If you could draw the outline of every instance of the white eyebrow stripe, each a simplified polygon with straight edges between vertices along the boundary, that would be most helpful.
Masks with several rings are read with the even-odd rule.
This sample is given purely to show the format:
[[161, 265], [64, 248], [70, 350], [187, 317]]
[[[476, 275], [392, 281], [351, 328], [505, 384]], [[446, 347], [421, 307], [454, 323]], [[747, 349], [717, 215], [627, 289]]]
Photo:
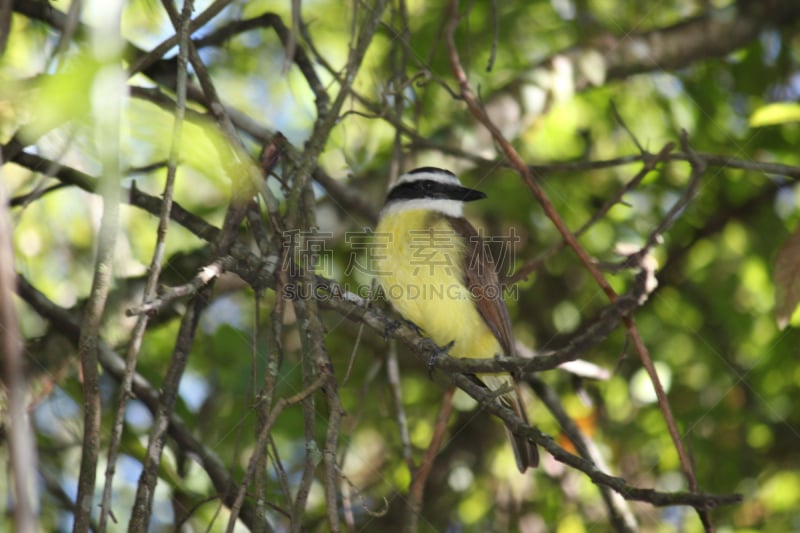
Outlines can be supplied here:
[[432, 172], [411, 173], [402, 174], [395, 183], [394, 186], [406, 183], [412, 183], [418, 181], [423, 181], [428, 180], [443, 184], [460, 186], [461, 184], [460, 180], [455, 176], [451, 174], [443, 172]]

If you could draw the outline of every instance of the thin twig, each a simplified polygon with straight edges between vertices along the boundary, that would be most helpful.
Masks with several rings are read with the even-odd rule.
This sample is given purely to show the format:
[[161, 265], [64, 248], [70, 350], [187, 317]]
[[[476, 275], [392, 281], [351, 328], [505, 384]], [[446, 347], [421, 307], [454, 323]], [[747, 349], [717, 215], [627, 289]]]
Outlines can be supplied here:
[[613, 100], [610, 103], [610, 107], [612, 114], [614, 118], [617, 122], [624, 130], [635, 145], [640, 154], [645, 155], [649, 154], [645, 148], [644, 148], [638, 139], [633, 133], [624, 120], [618, 110]]
[[395, 342], [391, 342], [389, 346], [386, 361], [386, 370], [389, 387], [394, 405], [396, 418], [402, 449], [402, 454], [408, 469], [413, 472], [414, 466], [408, 422], [403, 401], [399, 367], [397, 356], [397, 347]]
[[343, 385], [347, 383], [349, 379], [358, 351], [359, 346], [361, 341], [364, 329], [364, 325], [362, 322], [359, 326], [348, 363], [344, 376], [341, 381]]
[[83, 7], [83, 0], [72, 0], [64, 19], [64, 24], [62, 25], [58, 40], [46, 63], [45, 71], [49, 70], [53, 65], [57, 57], [66, 51], [72, 43], [75, 35], [79, 27], [81, 14]]
[[[8, 445], [8, 464], [10, 468], [11, 488], [10, 492], [13, 501], [12, 526], [16, 531], [32, 532], [37, 529], [34, 509], [38, 501], [38, 493], [36, 481], [37, 467], [36, 448], [31, 425], [31, 419], [26, 412], [26, 378], [23, 369], [23, 343], [13, 295], [16, 284], [15, 262], [12, 238], [13, 232], [6, 199], [6, 190], [4, 184], [0, 183], [0, 354], [3, 361], [0, 367], [0, 377], [5, 403], [6, 419], [4, 423], [7, 434], [4, 438]], [[0, 166], [2, 163], [2, 152], [0, 152]]]
[[[146, 53], [137, 58], [131, 65], [128, 71], [130, 76], [148, 69], [163, 58], [166, 53], [178, 44], [181, 37], [180, 33], [177, 29], [179, 25], [175, 24], [176, 33], [169, 37]], [[189, 36], [198, 29], [204, 26], [220, 12], [230, 4], [233, 0], [217, 0], [210, 5], [199, 15], [194, 19], [190, 21], [189, 32]]]
[[282, 73], [285, 75], [288, 71], [291, 64], [294, 58], [297, 45], [297, 37], [299, 33], [299, 29], [301, 22], [301, 11], [300, 0], [291, 0], [291, 30], [287, 40], [285, 43], [286, 55], [282, 69]]
[[[62, 485], [62, 477], [57, 473], [51, 472], [46, 468], [42, 468], [37, 472], [42, 479], [44, 487], [48, 493], [52, 495], [63, 507], [64, 509], [68, 510], [74, 514], [78, 509], [70, 494], [69, 495]], [[98, 525], [93, 519], [90, 523], [90, 527], [92, 531], [98, 531]], [[29, 531], [38, 531], [36, 523]]]
[[448, 419], [452, 411], [452, 402], [455, 391], [455, 387], [450, 387], [445, 391], [435, 423], [433, 436], [429, 445], [418, 468], [412, 474], [412, 479], [408, 493], [406, 521], [404, 525], [404, 532], [411, 533], [418, 531], [418, 523], [422, 508], [426, 483], [432, 468], [435, 459], [440, 449], [446, 433]]
[[[286, 50], [287, 58], [293, 60], [305, 78], [315, 97], [318, 115], [323, 115], [328, 112], [329, 98], [324, 86], [317, 75], [314, 65], [303, 48], [295, 41], [290, 55], [290, 48], [293, 30], [288, 29], [280, 16], [274, 13], [265, 13], [250, 19], [231, 21], [208, 35], [195, 41], [196, 47], [201, 48], [208, 46], [219, 46], [234, 36], [258, 28], [273, 28]], [[297, 24], [302, 28], [302, 21], [298, 17]]]
[[322, 451], [325, 470], [325, 483], [326, 507], [329, 530], [333, 532], [340, 530], [338, 514], [339, 508], [337, 495], [340, 484], [340, 474], [337, 462], [337, 449], [342, 418], [345, 412], [338, 395], [335, 378], [333, 380], [332, 367], [328, 367], [330, 373], [322, 373], [323, 376], [327, 375], [330, 379], [324, 390], [329, 410], [325, 444]]
[[491, 72], [494, 66], [497, 52], [497, 46], [499, 39], [499, 17], [497, 1], [496, 0], [492, 0], [490, 9], [492, 16], [492, 22], [493, 36], [489, 59], [487, 63], [486, 72]]
[[[396, 7], [392, 9], [393, 19], [398, 19], [400, 27], [400, 39], [393, 39], [390, 57], [391, 78], [391, 87], [393, 91], [393, 103], [391, 110], [395, 117], [395, 121], [401, 122], [406, 105], [405, 88], [407, 81], [407, 73], [409, 58], [409, 48], [403, 44], [409, 40], [410, 35], [407, 6], [405, 0], [399, 0]], [[388, 183], [393, 183], [405, 167], [404, 162], [405, 157], [402, 144], [402, 131], [396, 127], [392, 147], [392, 155], [389, 168]], [[385, 104], [384, 109], [389, 107]]]
[[[572, 160], [542, 164], [529, 164], [530, 171], [535, 175], [541, 176], [554, 173], [564, 173], [576, 175], [582, 171], [610, 168], [646, 161], [652, 155], [639, 153], [602, 160]], [[699, 152], [694, 155], [711, 167], [740, 169], [800, 180], [800, 166], [769, 162], [748, 160], [725, 155]], [[482, 157], [476, 153], [441, 144], [422, 137], [407, 126], [393, 123], [390, 115], [380, 117], [396, 127], [402, 126], [404, 135], [413, 140], [405, 146], [420, 150], [432, 150], [482, 166], [499, 166], [510, 169], [511, 165], [507, 162]], [[689, 161], [690, 155], [678, 152], [669, 156], [669, 161]], [[371, 108], [368, 100], [364, 99], [367, 109]]]
[[[273, 459], [272, 462], [282, 493], [288, 505], [291, 505], [291, 491], [287, 474], [282, 462], [276, 445], [271, 435], [269, 439], [269, 444]], [[291, 513], [285, 510], [281, 509], [280, 512], [289, 519], [291, 519]]]
[[[122, 82], [123, 76], [108, 76], [104, 78], [105, 86], [101, 89], [111, 96], [102, 112], [96, 114], [98, 139], [102, 139], [98, 147], [104, 177], [99, 184], [103, 206], [92, 286], [84, 314], [79, 344], [79, 352], [83, 382], [84, 429], [77, 497], [77, 512], [73, 526], [73, 533], [84, 533], [89, 530], [95, 490], [100, 441], [101, 406], [98, 365], [98, 347], [101, 323], [112, 279], [114, 251], [119, 225], [121, 167], [120, 162], [120, 129]], [[120, 31], [122, 3], [113, 4], [106, 27], [98, 31], [98, 37], [108, 43], [110, 51], [114, 49], [113, 43], [120, 41]]]
[[[258, 395], [255, 390], [255, 382], [258, 372], [260, 349], [259, 351], [260, 340], [262, 291], [256, 291], [253, 300], [253, 332], [250, 340], [251, 348], [251, 366], [245, 401], [258, 402]], [[267, 453], [262, 453], [256, 462], [253, 474], [253, 483], [255, 494], [258, 495], [255, 500], [256, 514], [256, 523], [253, 533], [265, 533], [268, 526], [266, 511], [266, 499], [263, 495], [267, 494]], [[257, 222], [259, 226], [263, 226], [263, 222], [259, 216]], [[238, 448], [234, 457], [240, 456]], [[255, 209], [249, 209], [248, 214], [253, 213]], [[268, 443], [260, 447], [265, 450]], [[261, 431], [261, 427], [257, 427], [257, 431]], [[237, 449], [239, 439], [237, 434]]]
[[303, 401], [324, 386], [328, 380], [328, 376], [320, 375], [317, 380], [299, 392], [289, 397], [280, 398], [271, 412], [266, 422], [261, 428], [254, 446], [254, 451], [250, 458], [243, 478], [230, 509], [230, 515], [226, 529], [226, 533], [231, 533], [235, 527], [247, 488], [263, 453], [265, 452], [271, 430], [278, 417], [285, 408]]
[[13, 4], [13, 0], [0, 0], [0, 58], [4, 55], [10, 34], [11, 23]]
[[155, 489], [169, 422], [178, 396], [178, 389], [194, 339], [200, 315], [208, 304], [208, 299], [213, 285], [206, 285], [193, 298], [181, 322], [168, 368], [160, 391], [157, 409], [152, 424], [146, 453], [133, 507], [132, 506], [129, 528], [130, 533], [144, 533], [148, 529]]
[[[322, 450], [322, 459], [325, 471], [324, 484], [325, 489], [327, 526], [332, 533], [337, 533], [340, 529], [337, 498], [340, 481], [337, 460], [337, 447], [341, 422], [344, 411], [338, 396], [338, 388], [333, 373], [333, 365], [324, 343], [325, 334], [324, 327], [320, 318], [319, 302], [307, 292], [307, 297], [301, 297], [294, 300], [295, 309], [297, 313], [299, 322], [305, 325], [301, 343], [305, 357], [303, 363], [304, 373], [315, 374], [329, 377], [324, 390], [329, 413], [324, 446]], [[309, 181], [297, 180], [296, 185], [301, 188], [301, 201], [299, 206], [305, 228], [316, 227], [315, 213], [313, 209], [314, 197]], [[311, 287], [315, 283], [312, 273], [307, 270], [294, 280]], [[311, 417], [308, 422], [313, 425], [313, 408]]]
[[641, 250], [636, 254], [639, 258], [644, 257], [654, 245], [658, 243], [662, 236], [674, 223], [683, 210], [694, 197], [700, 184], [700, 179], [703, 175], [706, 169], [706, 164], [693, 150], [689, 144], [687, 131], [683, 130], [681, 133], [681, 145], [684, 151], [687, 155], [692, 169], [688, 184], [684, 192], [665, 215], [657, 226], [652, 231]]
[[[299, 323], [306, 325], [301, 335], [303, 357], [301, 362], [304, 385], [313, 381], [315, 375], [319, 376], [315, 379], [325, 379], [326, 388], [336, 388], [331, 372], [325, 370], [326, 364], [321, 361], [328, 357], [325, 351], [319, 318], [315, 300], [311, 298], [297, 298], [293, 302]], [[313, 398], [308, 396], [303, 403], [305, 448], [306, 454], [304, 463], [303, 474], [294, 507], [294, 520], [292, 527], [293, 531], [300, 531], [303, 523], [299, 520], [304, 514], [314, 470], [320, 458], [320, 451], [316, 442], [314, 429], [316, 418], [316, 411]], [[333, 508], [328, 507], [328, 530], [339, 531], [337, 512], [338, 508], [335, 497], [338, 480], [334, 474], [332, 480], [328, 468], [328, 458], [323, 456], [326, 465], [325, 488], [326, 502], [333, 501]], [[294, 279], [294, 283], [304, 283], [303, 279]], [[326, 434], [326, 451], [329, 436]], [[334, 410], [334, 405], [329, 405], [330, 410]], [[308, 295], [312, 294], [306, 291], [300, 291]]]
[[[613, 195], [575, 232], [575, 236], [579, 237], [605, 216], [613, 207], [622, 201], [624, 195], [635, 188], [647, 175], [657, 167], [658, 163], [667, 161], [674, 147], [674, 143], [667, 143], [658, 154], [646, 158], [642, 167], [639, 172]], [[566, 242], [562, 240], [541, 253], [532, 261], [522, 266], [511, 276], [502, 282], [506, 285], [511, 285], [525, 279], [533, 272], [539, 268], [543, 262], [560, 251], [566, 246]]]
[[[177, 105], [172, 134], [166, 179], [156, 235], [156, 241], [142, 297], [144, 303], [152, 298], [156, 291], [165, 252], [166, 239], [172, 207], [174, 186], [178, 163], [184, 116], [186, 105], [188, 27], [191, 15], [193, 0], [185, 0], [182, 13], [182, 21], [178, 29], [179, 41], [177, 84]], [[147, 313], [143, 313], [138, 316], [130, 338], [126, 355], [126, 372], [119, 388], [117, 408], [109, 444], [99, 524], [101, 533], [105, 531], [110, 510], [112, 487], [119, 447], [122, 436], [127, 403], [139, 353], [149, 318]]]
[[[583, 434], [578, 426], [565, 410], [557, 393], [550, 388], [544, 381], [535, 376], [529, 375], [525, 379], [559, 423], [560, 427], [578, 452], [583, 458], [594, 463], [600, 470], [607, 470], [601, 455], [594, 444]], [[602, 484], [598, 486], [609, 514], [610, 523], [618, 532], [632, 532], [638, 529], [636, 519], [628, 505], [618, 493], [614, 492], [607, 486]]]
[[165, 289], [156, 297], [152, 296], [153, 292], [149, 292], [150, 296], [146, 301], [143, 297], [143, 304], [126, 309], [126, 315], [131, 316], [148, 316], [156, 313], [177, 299], [195, 295], [198, 290], [212, 282], [220, 276], [234, 264], [234, 259], [230, 256], [226, 256], [213, 261], [212, 263], [201, 268], [197, 275], [188, 282], [182, 285]]

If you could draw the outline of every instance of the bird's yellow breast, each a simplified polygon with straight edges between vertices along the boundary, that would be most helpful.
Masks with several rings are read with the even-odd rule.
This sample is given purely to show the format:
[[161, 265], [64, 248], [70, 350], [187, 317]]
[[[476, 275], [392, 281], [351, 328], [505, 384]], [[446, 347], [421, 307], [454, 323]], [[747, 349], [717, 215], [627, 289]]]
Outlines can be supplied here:
[[462, 237], [453, 230], [446, 218], [428, 210], [408, 210], [384, 215], [375, 231], [374, 263], [377, 276], [387, 298], [404, 318], [414, 323], [440, 347], [456, 341], [449, 353], [457, 357], [491, 357], [501, 353], [500, 344], [477, 311], [469, 290], [465, 285], [462, 265], [469, 248]]

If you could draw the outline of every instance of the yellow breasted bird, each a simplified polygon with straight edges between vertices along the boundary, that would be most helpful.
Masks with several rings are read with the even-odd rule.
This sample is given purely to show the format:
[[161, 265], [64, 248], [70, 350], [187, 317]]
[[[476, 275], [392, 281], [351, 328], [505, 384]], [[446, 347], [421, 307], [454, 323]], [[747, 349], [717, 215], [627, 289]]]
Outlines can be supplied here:
[[[509, 313], [503, 300], [494, 263], [480, 235], [463, 215], [463, 203], [486, 198], [483, 192], [463, 187], [456, 175], [449, 171], [433, 167], [422, 167], [403, 174], [389, 190], [375, 233], [383, 245], [375, 255], [376, 273], [387, 298], [403, 318], [413, 323], [439, 347], [448, 346], [450, 356], [469, 358], [490, 358], [498, 355], [515, 356], [514, 342]], [[482, 374], [475, 377], [491, 391], [506, 390], [498, 399], [527, 422], [527, 416], [514, 379], [508, 374]], [[537, 465], [539, 458], [536, 445], [522, 437], [513, 434], [506, 428], [520, 472]]]

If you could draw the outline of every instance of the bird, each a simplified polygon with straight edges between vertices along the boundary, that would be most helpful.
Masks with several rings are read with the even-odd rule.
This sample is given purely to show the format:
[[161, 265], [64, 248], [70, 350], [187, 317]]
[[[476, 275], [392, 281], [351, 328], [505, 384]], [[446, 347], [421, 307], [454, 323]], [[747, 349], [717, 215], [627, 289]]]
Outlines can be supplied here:
[[[410, 322], [439, 348], [455, 358], [491, 358], [499, 355], [514, 356], [516, 352], [510, 317], [503, 298], [494, 261], [480, 234], [463, 215], [464, 203], [486, 198], [486, 193], [463, 186], [457, 176], [448, 170], [427, 165], [402, 174], [389, 189], [374, 232], [378, 249], [374, 253], [376, 275], [386, 298], [405, 321]], [[528, 421], [518, 384], [511, 374], [479, 374], [471, 377], [497, 395], [497, 401], [510, 408], [524, 421]], [[506, 431], [512, 446], [517, 466], [521, 473], [538, 465], [539, 455], [535, 444], [524, 437], [514, 434], [506, 424]]]

